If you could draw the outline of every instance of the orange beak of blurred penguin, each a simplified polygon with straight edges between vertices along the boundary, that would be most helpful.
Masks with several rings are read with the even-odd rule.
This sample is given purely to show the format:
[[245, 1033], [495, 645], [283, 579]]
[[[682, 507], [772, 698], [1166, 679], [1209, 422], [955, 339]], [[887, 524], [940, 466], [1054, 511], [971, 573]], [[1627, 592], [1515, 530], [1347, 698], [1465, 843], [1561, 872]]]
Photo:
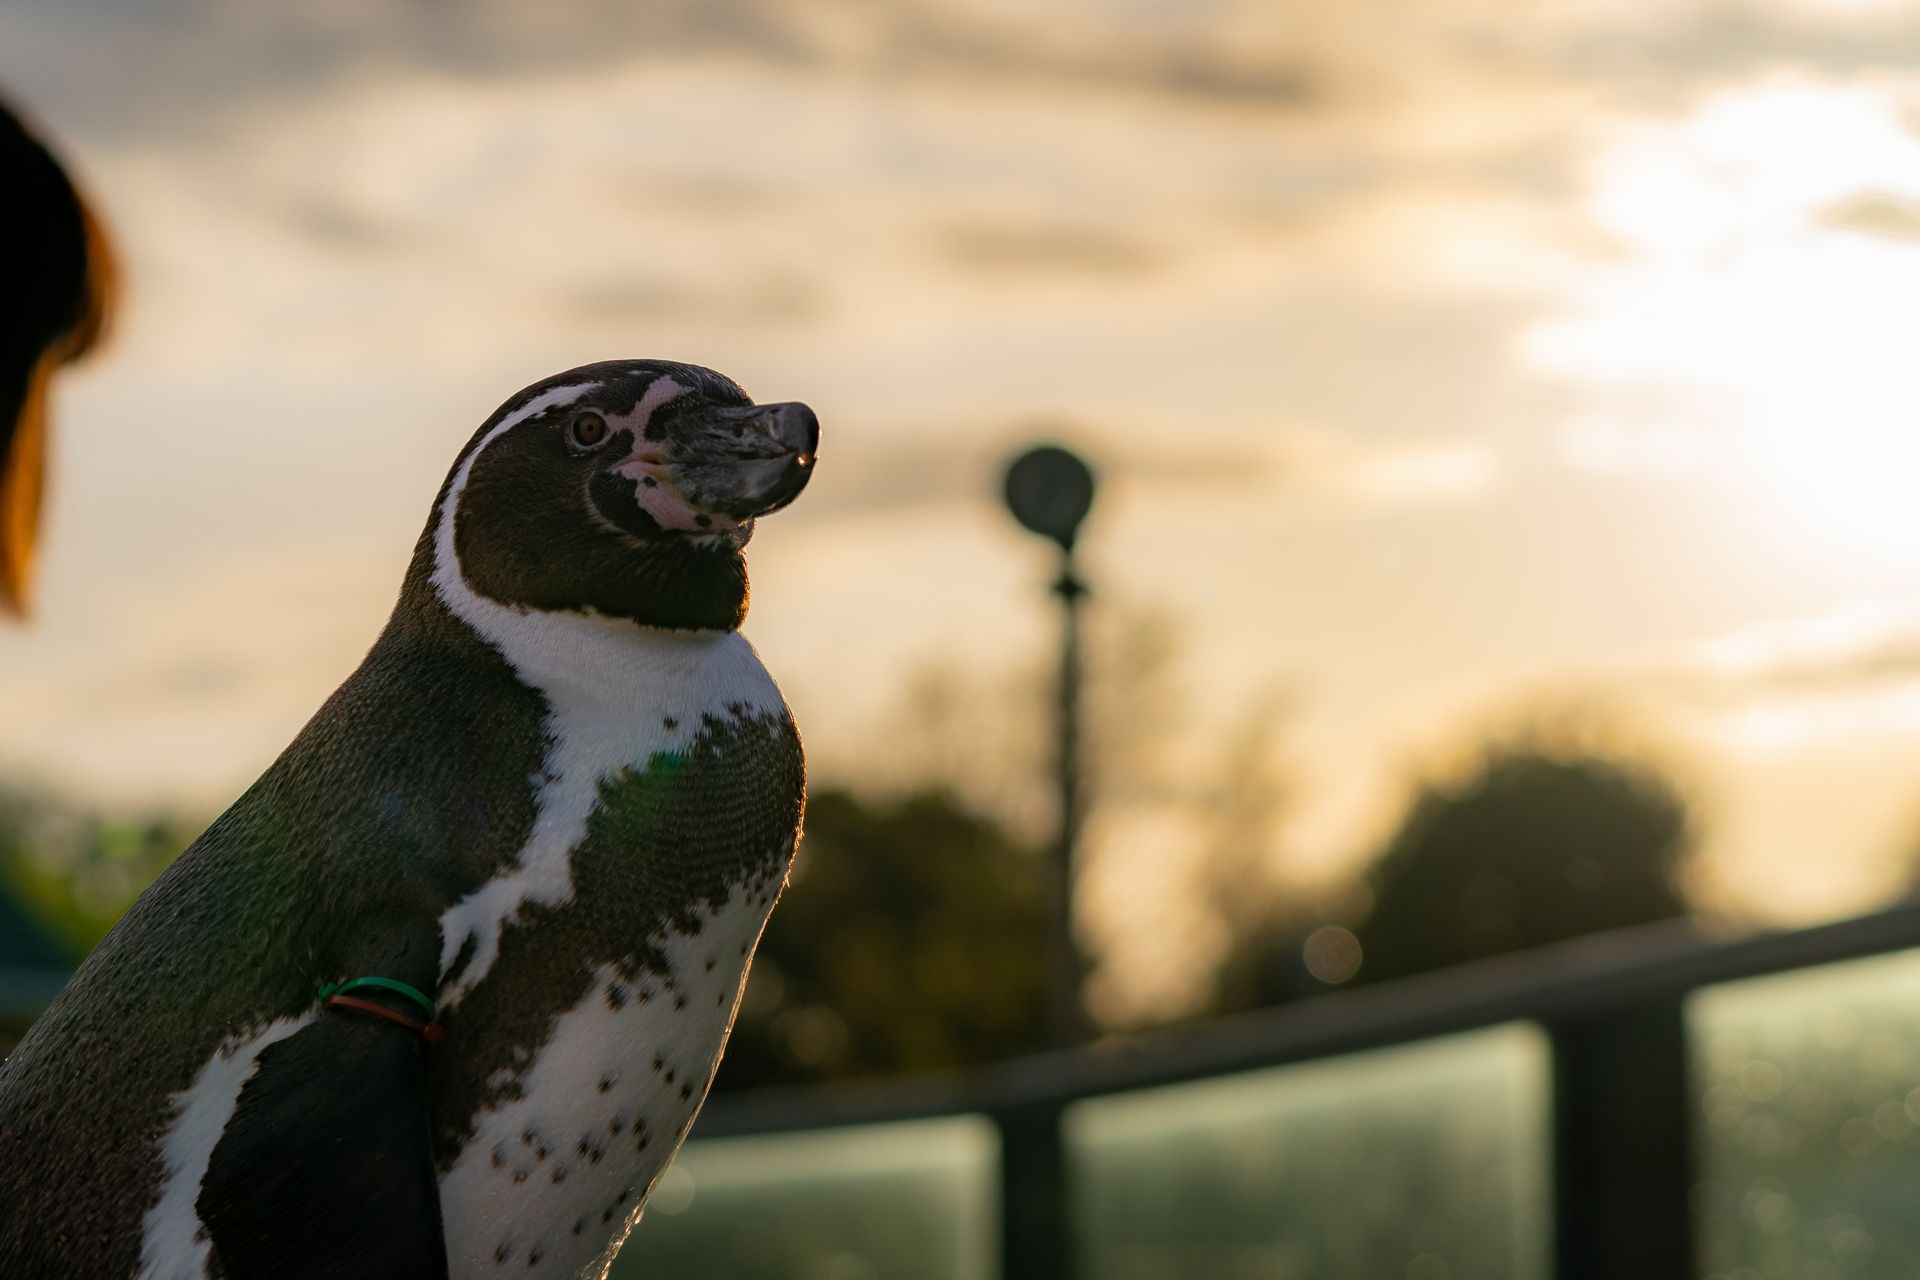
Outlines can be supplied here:
[[115, 290], [114, 264], [107, 239], [60, 164], [5, 105], [0, 105], [0, 187], [9, 193], [10, 228], [7, 241], [0, 248], [0, 386], [0, 613], [24, 617], [29, 608], [46, 473], [49, 384], [56, 369], [86, 354], [100, 342], [106, 327]]

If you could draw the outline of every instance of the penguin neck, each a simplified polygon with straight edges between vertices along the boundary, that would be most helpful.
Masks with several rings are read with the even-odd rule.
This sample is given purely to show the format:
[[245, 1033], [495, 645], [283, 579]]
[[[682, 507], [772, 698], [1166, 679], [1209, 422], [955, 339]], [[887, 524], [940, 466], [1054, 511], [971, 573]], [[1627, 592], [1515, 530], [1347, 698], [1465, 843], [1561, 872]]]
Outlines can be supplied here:
[[[664, 663], [682, 678], [692, 674], [688, 665], [717, 660], [730, 667], [732, 657], [743, 655], [757, 666], [757, 658], [737, 629], [746, 612], [748, 588], [743, 559], [735, 548], [731, 560], [737, 571], [726, 590], [686, 590], [675, 613], [637, 607], [632, 612], [594, 609], [544, 608], [522, 603], [504, 603], [478, 591], [437, 555], [431, 526], [422, 537], [401, 592], [395, 618], [445, 619], [504, 656], [522, 682], [551, 694], [559, 686], [582, 689], [611, 687], [631, 681], [637, 666], [650, 668]], [[688, 585], [674, 578], [675, 566], [668, 564], [657, 569], [663, 586]], [[703, 584], [713, 577], [714, 566], [708, 563], [696, 577]]]
[[[661, 533], [648, 537], [597, 526], [545, 528], [495, 512], [489, 521], [455, 518], [455, 497], [447, 496], [416, 553], [413, 574], [423, 573], [456, 614], [464, 597], [472, 595], [511, 609], [579, 613], [619, 619], [656, 629], [725, 632], [739, 629], [748, 608], [749, 584], [742, 546], [726, 536]], [[545, 554], [528, 555], [527, 548], [546, 543]]]
[[468, 598], [518, 612], [567, 613], [621, 620], [647, 629], [721, 633], [739, 630], [750, 605], [750, 583], [743, 555], [734, 547], [702, 547], [678, 542], [637, 549], [626, 559], [617, 578], [596, 584], [589, 595], [577, 589], [560, 590], [531, 572], [505, 583], [475, 584], [455, 563], [450, 569], [436, 564], [433, 546], [423, 545], [409, 571], [406, 591], [434, 595], [458, 616], [465, 617], [461, 605]]
[[739, 548], [729, 544], [693, 545], [680, 538], [634, 552], [629, 573], [601, 587], [592, 603], [595, 612], [604, 616], [623, 618], [647, 627], [675, 630], [731, 632], [741, 627], [749, 607], [750, 587], [744, 557]]

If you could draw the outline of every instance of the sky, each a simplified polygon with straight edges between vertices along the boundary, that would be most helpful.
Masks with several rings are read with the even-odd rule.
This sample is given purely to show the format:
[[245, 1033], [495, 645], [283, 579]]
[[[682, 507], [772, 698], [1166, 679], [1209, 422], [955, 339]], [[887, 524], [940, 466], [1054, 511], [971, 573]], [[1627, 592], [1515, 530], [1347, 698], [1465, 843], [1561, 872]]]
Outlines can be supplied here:
[[[428, 4], [21, 0], [0, 10], [0, 84], [58, 138], [120, 241], [131, 289], [113, 346], [59, 387], [57, 464], [38, 618], [0, 633], [0, 769], [92, 800], [218, 807], [254, 777], [359, 659], [383, 620], [438, 483], [471, 430], [518, 387], [579, 362], [639, 355], [710, 364], [766, 400], [805, 399], [825, 424], [816, 482], [754, 539], [752, 637], [791, 699], [820, 779], [881, 777], [904, 688], [933, 666], [988, 685], [1044, 659], [1048, 557], [995, 506], [997, 467], [1029, 438], [1062, 438], [1094, 460], [1103, 486], [1083, 547], [1109, 629], [1158, 626], [1172, 633], [1170, 768], [1199, 794], [1240, 722], [1273, 707], [1289, 783], [1276, 859], [1302, 885], [1352, 872], [1420, 780], [1545, 709], [1595, 709], [1671, 767], [1701, 810], [1701, 900], [1747, 919], [1796, 922], [1868, 908], [1894, 891], [1920, 831], [1920, 439], [1913, 339], [1920, 317], [1920, 4], [1877, 0], [1409, 0], [1387, 8], [1321, 0], [971, 0]], [[1193, 814], [1116, 796], [1088, 903], [1109, 936], [1206, 937], [1206, 907], [1182, 894]], [[1175, 1003], [1191, 963], [1141, 941], [1121, 985]]]

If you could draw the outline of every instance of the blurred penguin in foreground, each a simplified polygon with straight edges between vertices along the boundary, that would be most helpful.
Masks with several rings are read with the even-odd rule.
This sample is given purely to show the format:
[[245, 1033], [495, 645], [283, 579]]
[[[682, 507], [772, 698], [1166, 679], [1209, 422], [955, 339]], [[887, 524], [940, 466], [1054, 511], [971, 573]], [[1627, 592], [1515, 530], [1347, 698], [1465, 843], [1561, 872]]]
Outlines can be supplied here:
[[80, 358], [100, 342], [114, 293], [114, 269], [109, 247], [98, 223], [57, 160], [10, 109], [0, 103], [0, 205], [4, 212], [0, 242], [0, 615], [25, 616], [29, 606], [47, 460], [49, 382], [58, 367]]

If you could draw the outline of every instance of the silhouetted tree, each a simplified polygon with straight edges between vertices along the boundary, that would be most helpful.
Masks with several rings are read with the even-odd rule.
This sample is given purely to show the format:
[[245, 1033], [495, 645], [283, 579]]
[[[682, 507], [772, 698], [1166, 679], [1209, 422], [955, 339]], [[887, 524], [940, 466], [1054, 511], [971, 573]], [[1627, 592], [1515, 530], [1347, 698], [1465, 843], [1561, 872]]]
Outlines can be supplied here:
[[1033, 851], [1020, 847], [1003, 827], [941, 792], [921, 792], [879, 804], [830, 788], [810, 797], [804, 838], [791, 879], [764, 936], [716, 1088], [729, 1089], [978, 1064], [1038, 1048], [1044, 1036], [1044, 867]]
[[1210, 772], [1218, 784], [1205, 805], [1198, 877], [1201, 897], [1225, 931], [1226, 945], [1216, 965], [1205, 1004], [1194, 1012], [1212, 1017], [1282, 1003], [1323, 988], [1306, 970], [1298, 953], [1302, 928], [1311, 929], [1311, 906], [1298, 900], [1298, 891], [1280, 879], [1279, 827], [1291, 800], [1292, 787], [1280, 754], [1280, 733], [1286, 717], [1286, 698], [1277, 690], [1250, 702], [1239, 720], [1223, 735], [1217, 760]]
[[44, 918], [44, 909], [28, 901], [31, 895], [24, 882], [28, 856], [24, 844], [36, 806], [24, 797], [0, 793], [0, 966], [64, 967], [73, 964], [85, 952]]
[[1491, 753], [1476, 774], [1459, 784], [1427, 787], [1371, 869], [1374, 907], [1355, 931], [1363, 949], [1359, 980], [1376, 982], [1597, 932], [1682, 915], [1686, 909], [1675, 882], [1678, 863], [1691, 844], [1691, 822], [1684, 803], [1670, 784], [1642, 765], [1588, 755], [1565, 756], [1535, 748], [1501, 748]]
[[[39, 794], [0, 789], [0, 974], [11, 969], [34, 977], [76, 965], [137, 894], [187, 843], [193, 831], [184, 824], [167, 819], [113, 820], [86, 814], [61, 801]], [[0, 1003], [0, 1056], [9, 1051], [38, 1012], [33, 1005], [11, 998]]]
[[53, 796], [0, 787], [0, 895], [12, 898], [41, 932], [53, 938], [74, 962], [85, 956], [139, 894], [197, 835], [203, 824], [173, 816], [149, 814], [113, 814], [88, 811]]

